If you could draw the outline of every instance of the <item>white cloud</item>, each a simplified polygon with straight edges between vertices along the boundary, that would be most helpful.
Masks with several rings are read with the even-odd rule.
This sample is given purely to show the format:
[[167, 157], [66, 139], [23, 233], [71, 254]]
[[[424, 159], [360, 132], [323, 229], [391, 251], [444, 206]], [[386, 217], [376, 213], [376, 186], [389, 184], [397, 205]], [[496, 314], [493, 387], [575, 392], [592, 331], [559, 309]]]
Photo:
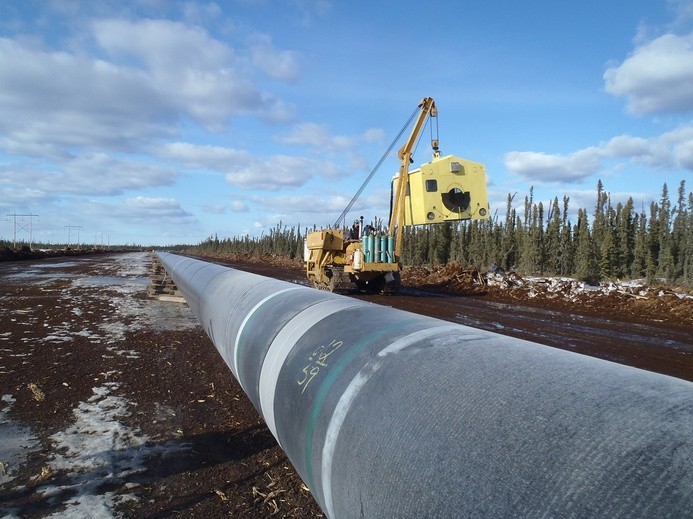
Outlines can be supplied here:
[[386, 136], [385, 132], [381, 129], [369, 129], [364, 132], [362, 138], [364, 142], [371, 143], [380, 144], [385, 142]]
[[0, 208], [4, 211], [23, 212], [21, 213], [30, 212], [32, 208], [44, 206], [55, 199], [55, 195], [39, 189], [34, 189], [26, 187], [0, 187]]
[[[7, 152], [40, 153], [52, 145], [119, 149], [163, 132], [152, 122], [164, 120], [171, 115], [170, 107], [149, 85], [142, 74], [103, 62], [75, 56], [62, 52], [49, 52], [28, 47], [7, 39], [0, 39], [0, 99], [3, 109], [3, 116], [0, 120], [0, 134], [4, 135], [1, 145]], [[49, 151], [52, 156], [58, 152], [54, 149]]]
[[167, 169], [136, 161], [118, 159], [103, 153], [86, 153], [75, 158], [55, 163], [50, 169], [39, 168], [30, 163], [9, 166], [0, 170], [0, 183], [18, 189], [28, 185], [34, 190], [43, 192], [47, 198], [52, 193], [58, 193], [94, 196], [119, 195], [126, 191], [173, 184], [177, 176], [175, 172]]
[[300, 195], [298, 196], [281, 196], [268, 198], [262, 197], [255, 197], [254, 201], [257, 205], [270, 208], [274, 211], [284, 214], [289, 213], [303, 213], [308, 214], [317, 213], [321, 214], [326, 212], [341, 211], [348, 204], [349, 199], [343, 196], [337, 196], [325, 197], [306, 195]]
[[353, 156], [348, 159], [354, 163], [363, 163], [363, 159], [355, 155], [358, 145], [362, 143], [371, 144], [381, 144], [385, 138], [385, 133], [379, 129], [369, 129], [360, 135], [353, 136], [337, 135], [331, 135], [329, 125], [306, 122], [294, 125], [289, 134], [277, 138], [278, 141], [285, 144], [310, 147], [321, 153], [335, 153], [346, 152]]
[[[693, 172], [693, 135], [689, 135], [688, 139], [682, 139], [673, 146], [673, 158], [676, 164], [680, 167]], [[693, 128], [689, 128], [690, 133], [693, 133]]]
[[567, 155], [549, 154], [541, 152], [508, 152], [505, 157], [505, 165], [509, 170], [532, 180], [550, 181], [575, 181], [593, 174], [599, 169], [601, 152], [595, 148], [589, 148]]
[[239, 200], [234, 200], [236, 201], [232, 201], [230, 205], [230, 209], [234, 212], [247, 212], [250, 210], [249, 209], [248, 205], [244, 202]]
[[173, 135], [181, 116], [190, 118], [209, 131], [223, 130], [233, 117], [252, 115], [271, 121], [286, 121], [295, 116], [295, 108], [270, 93], [260, 91], [252, 79], [256, 70], [230, 46], [213, 38], [202, 29], [171, 21], [146, 19], [139, 22], [112, 19], [93, 22], [89, 26], [94, 41], [105, 54], [104, 59], [89, 56], [86, 44], [74, 53], [47, 50], [33, 40], [0, 38], [0, 103], [4, 112], [0, 122], [0, 150], [9, 153], [51, 158], [68, 156], [67, 148], [87, 148], [110, 151], [131, 151], [143, 149], [153, 140]]
[[205, 212], [213, 214], [225, 214], [228, 208], [226, 204], [200, 204], [200, 208]]
[[188, 22], [197, 24], [217, 20], [222, 16], [222, 12], [218, 4], [212, 2], [201, 4], [193, 2], [185, 2], [182, 6], [183, 15]]
[[335, 178], [345, 173], [344, 169], [337, 166], [332, 162], [297, 156], [278, 155], [265, 158], [259, 158], [243, 150], [207, 145], [197, 145], [179, 142], [165, 145], [155, 151], [158, 157], [165, 160], [174, 160], [180, 163], [183, 167], [191, 169], [207, 169], [215, 171], [226, 172], [226, 183], [246, 189], [259, 189], [273, 191], [289, 187], [300, 187], [313, 177]]
[[54, 222], [47, 223], [42, 217], [42, 228], [56, 229], [63, 233], [65, 224], [84, 225], [83, 236], [92, 236], [97, 232], [103, 235], [106, 243], [106, 236], [110, 236], [110, 243], [125, 243], [140, 242], [145, 235], [147, 244], [180, 243], [194, 239], [201, 231], [199, 223], [194, 215], [182, 208], [178, 200], [171, 198], [147, 197], [139, 196], [125, 199], [121, 201], [77, 199], [67, 200]]
[[673, 157], [668, 144], [662, 138], [652, 139], [622, 135], [613, 138], [602, 147], [604, 157], [615, 157], [628, 159], [654, 167], [670, 167], [674, 165]]
[[279, 142], [292, 145], [303, 145], [312, 147], [324, 152], [330, 152], [345, 151], [351, 149], [355, 143], [355, 139], [344, 136], [334, 136], [330, 135], [328, 126], [315, 123], [301, 123], [294, 126], [294, 127], [289, 135], [278, 138]]
[[640, 46], [618, 66], [608, 68], [604, 74], [606, 91], [615, 95], [627, 97], [629, 110], [636, 115], [645, 115], [669, 113], [687, 113], [693, 109], [693, 34], [682, 36], [667, 34]]
[[18, 135], [10, 137], [0, 137], [0, 150], [10, 155], [30, 157], [43, 157], [49, 159], [53, 159], [64, 160], [72, 157], [71, 152], [58, 144], [42, 142], [34, 142], [26, 140], [27, 135]]
[[193, 215], [182, 208], [177, 200], [170, 198], [152, 198], [139, 196], [137, 197], [125, 199], [123, 204], [116, 213], [118, 217], [128, 222], [137, 222], [148, 221], [152, 223], [156, 223], [162, 227], [167, 223], [189, 223], [194, 219]]
[[201, 209], [207, 213], [216, 214], [225, 214], [229, 211], [236, 213], [241, 213], [248, 212], [249, 208], [247, 204], [240, 200], [235, 200], [228, 204], [221, 203], [213, 204], [200, 204]]
[[277, 155], [264, 160], [256, 159], [251, 163], [237, 169], [232, 167], [232, 171], [226, 174], [226, 181], [230, 184], [243, 188], [273, 191], [289, 187], [300, 187], [313, 177], [334, 178], [345, 172], [330, 162], [301, 157], [295, 157], [283, 155]]
[[505, 154], [505, 165], [507, 169], [528, 179], [550, 182], [563, 182], [578, 181], [599, 172], [605, 159], [622, 159], [646, 165], [651, 168], [669, 170], [674, 167], [693, 171], [693, 126], [684, 126], [676, 130], [651, 138], [645, 138], [623, 135], [615, 137], [595, 147], [590, 147], [565, 155], [528, 151], [521, 152], [515, 151]]
[[65, 172], [63, 179], [65, 185], [61, 186], [64, 192], [91, 195], [113, 195], [120, 194], [127, 190], [137, 190], [150, 187], [172, 185], [178, 175], [174, 171], [145, 163], [129, 160], [121, 160], [102, 153], [91, 153], [82, 155], [67, 163], [64, 168]]
[[274, 46], [270, 37], [266, 35], [257, 35], [251, 39], [250, 46], [250, 52], [252, 63], [270, 77], [286, 81], [293, 82], [299, 78], [301, 72], [300, 67], [300, 54], [294, 51], [284, 50], [279, 50]]
[[247, 79], [249, 72], [244, 69], [234, 50], [223, 43], [212, 38], [202, 29], [167, 20], [145, 20], [137, 22], [122, 20], [105, 20], [93, 23], [94, 39], [113, 57], [131, 63], [142, 62], [141, 69], [155, 90], [208, 130], [218, 130], [224, 127], [232, 116], [257, 113], [271, 108], [256, 87]]
[[185, 168], [194, 169], [208, 169], [218, 171], [226, 171], [234, 167], [252, 162], [252, 155], [247, 151], [211, 145], [198, 145], [181, 142], [177, 142], [164, 145], [153, 151], [160, 158], [166, 160], [171, 160], [181, 163]]

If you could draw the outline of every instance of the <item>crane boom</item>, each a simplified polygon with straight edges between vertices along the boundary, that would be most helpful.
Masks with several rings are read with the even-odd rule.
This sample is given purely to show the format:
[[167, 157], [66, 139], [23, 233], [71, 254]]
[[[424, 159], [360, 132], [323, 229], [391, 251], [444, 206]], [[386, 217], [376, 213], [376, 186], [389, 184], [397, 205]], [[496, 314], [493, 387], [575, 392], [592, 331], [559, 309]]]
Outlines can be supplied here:
[[[389, 233], [391, 237], [396, 235], [395, 244], [395, 257], [399, 259], [400, 255], [405, 213], [405, 199], [407, 192], [409, 172], [409, 165], [411, 162], [411, 157], [414, 147], [425, 124], [427, 117], [437, 117], [437, 110], [434, 99], [430, 97], [425, 97], [418, 106], [420, 109], [419, 115], [406, 142], [398, 152], [398, 157], [401, 162], [399, 172], [399, 181], [397, 185], [397, 192], [395, 196], [389, 223]], [[438, 142], [436, 138], [432, 143], [434, 154], [438, 156]]]

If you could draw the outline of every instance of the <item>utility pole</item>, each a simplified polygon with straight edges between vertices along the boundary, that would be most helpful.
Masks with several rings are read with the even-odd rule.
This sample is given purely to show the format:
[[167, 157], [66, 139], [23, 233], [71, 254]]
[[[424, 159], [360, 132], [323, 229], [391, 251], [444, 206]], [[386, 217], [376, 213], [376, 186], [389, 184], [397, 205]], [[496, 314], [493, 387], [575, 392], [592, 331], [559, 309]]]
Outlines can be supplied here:
[[[13, 248], [16, 249], [16, 238], [18, 225], [20, 231], [23, 230], [27, 231], [29, 234], [29, 248], [31, 249], [33, 237], [33, 218], [38, 218], [38, 215], [32, 214], [18, 214], [14, 213], [12, 214], [8, 214], [6, 218], [13, 217], [14, 226], [13, 241]], [[18, 221], [18, 217], [19, 219], [19, 224]]]
[[79, 252], [80, 248], [80, 230], [84, 228], [83, 226], [73, 226], [67, 225], [69, 226], [64, 226], [69, 229], [68, 230], [68, 239], [67, 248], [69, 248], [71, 242], [70, 237], [71, 239], [71, 230], [73, 229], [77, 229], [77, 249]]

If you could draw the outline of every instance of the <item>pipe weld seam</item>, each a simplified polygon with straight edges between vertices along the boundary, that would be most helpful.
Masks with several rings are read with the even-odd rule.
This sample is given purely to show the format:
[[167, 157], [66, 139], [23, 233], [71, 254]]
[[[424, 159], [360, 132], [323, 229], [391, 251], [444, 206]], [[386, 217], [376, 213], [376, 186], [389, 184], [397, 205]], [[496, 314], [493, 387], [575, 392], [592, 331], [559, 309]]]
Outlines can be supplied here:
[[[247, 394], [248, 392], [243, 382], [241, 374], [238, 369], [238, 365], [240, 353], [240, 347], [243, 333], [247, 324], [257, 311], [270, 300], [287, 292], [295, 290], [304, 289], [302, 286], [297, 286], [293, 287], [290, 287], [271, 294], [267, 296], [257, 303], [248, 313], [243, 320], [238, 330], [231, 353], [232, 365], [232, 370], [245, 393]], [[229, 322], [233, 321], [229, 318]]]

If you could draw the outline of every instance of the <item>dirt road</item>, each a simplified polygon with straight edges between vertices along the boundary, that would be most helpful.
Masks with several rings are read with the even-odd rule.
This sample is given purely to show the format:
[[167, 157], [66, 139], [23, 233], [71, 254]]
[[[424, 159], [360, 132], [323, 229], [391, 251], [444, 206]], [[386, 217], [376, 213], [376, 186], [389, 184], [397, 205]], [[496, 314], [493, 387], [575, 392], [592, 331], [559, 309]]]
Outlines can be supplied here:
[[[162, 517], [322, 517], [322, 513], [185, 304], [152, 300], [145, 297], [151, 258], [146, 252], [96, 257], [0, 264], [0, 438], [0, 516], [15, 517]], [[430, 315], [693, 380], [693, 329], [649, 320], [627, 319], [570, 311], [547, 304], [524, 305], [478, 295], [448, 295], [410, 287], [398, 296], [361, 296], [378, 303]], [[299, 269], [256, 264], [238, 267], [304, 284]]]

